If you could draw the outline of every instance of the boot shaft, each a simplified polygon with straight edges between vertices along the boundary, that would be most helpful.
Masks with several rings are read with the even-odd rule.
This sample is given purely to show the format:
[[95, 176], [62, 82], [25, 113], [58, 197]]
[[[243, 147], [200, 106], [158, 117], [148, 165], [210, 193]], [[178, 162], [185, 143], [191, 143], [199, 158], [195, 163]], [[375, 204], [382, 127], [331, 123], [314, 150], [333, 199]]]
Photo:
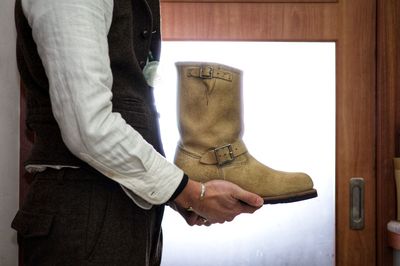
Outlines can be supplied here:
[[178, 74], [178, 125], [181, 138], [181, 145], [195, 153], [202, 153], [210, 148], [217, 147], [234, 142], [238, 139], [242, 137], [243, 129], [242, 108], [242, 71], [228, 66], [213, 63], [183, 62], [176, 63]]

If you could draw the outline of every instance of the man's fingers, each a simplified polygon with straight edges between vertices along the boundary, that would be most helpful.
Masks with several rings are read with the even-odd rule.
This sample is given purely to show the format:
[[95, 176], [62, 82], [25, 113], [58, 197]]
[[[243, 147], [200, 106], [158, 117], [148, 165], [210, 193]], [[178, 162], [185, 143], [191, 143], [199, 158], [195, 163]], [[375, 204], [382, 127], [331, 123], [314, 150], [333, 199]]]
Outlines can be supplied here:
[[192, 212], [187, 212], [186, 217], [186, 222], [191, 226], [195, 225], [199, 225], [199, 217], [196, 213]]
[[240, 188], [239, 188], [237, 192], [234, 196], [236, 199], [248, 205], [252, 206], [256, 208], [260, 208], [263, 204], [264, 202], [262, 198], [256, 194], [249, 192]]

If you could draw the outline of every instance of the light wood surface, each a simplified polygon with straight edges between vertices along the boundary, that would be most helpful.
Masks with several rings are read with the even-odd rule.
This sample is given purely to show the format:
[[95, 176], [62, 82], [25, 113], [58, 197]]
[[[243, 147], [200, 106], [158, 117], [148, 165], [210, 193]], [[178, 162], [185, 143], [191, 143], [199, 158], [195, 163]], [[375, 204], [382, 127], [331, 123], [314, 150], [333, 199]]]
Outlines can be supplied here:
[[[337, 45], [337, 149], [336, 153], [337, 167], [337, 202], [336, 249], [337, 265], [376, 265], [376, 248], [375, 244], [376, 238], [376, 211], [375, 144], [375, 114], [376, 103], [375, 94], [375, 73], [376, 69], [375, 54], [375, 20], [375, 1], [341, 1], [339, 14], [340, 28]], [[348, 214], [349, 198], [349, 185], [347, 180], [352, 177], [363, 177], [365, 181], [365, 230], [355, 231], [349, 229], [349, 218]]]
[[338, 4], [294, 4], [242, 3], [162, 3], [163, 23], [163, 40], [219, 40], [278, 41], [332, 41], [337, 39], [338, 35]]
[[377, 21], [377, 94], [377, 173], [377, 265], [392, 265], [392, 249], [388, 246], [389, 240], [386, 228], [389, 221], [396, 219], [396, 202], [393, 157], [400, 157], [400, 95], [399, 91], [400, 85], [400, 67], [399, 63], [400, 55], [400, 2], [397, 0], [378, 0], [377, 11], [378, 16]]

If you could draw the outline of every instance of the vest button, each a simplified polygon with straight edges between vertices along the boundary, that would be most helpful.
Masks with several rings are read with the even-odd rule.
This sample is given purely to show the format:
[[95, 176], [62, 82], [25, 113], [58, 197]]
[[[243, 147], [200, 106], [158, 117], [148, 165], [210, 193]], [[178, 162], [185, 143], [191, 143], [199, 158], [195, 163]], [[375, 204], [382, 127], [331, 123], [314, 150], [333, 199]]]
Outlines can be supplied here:
[[146, 62], [142, 60], [139, 62], [140, 67], [142, 67], [143, 68], [146, 64]]
[[150, 32], [147, 30], [143, 30], [141, 34], [143, 38], [147, 39], [150, 35]]

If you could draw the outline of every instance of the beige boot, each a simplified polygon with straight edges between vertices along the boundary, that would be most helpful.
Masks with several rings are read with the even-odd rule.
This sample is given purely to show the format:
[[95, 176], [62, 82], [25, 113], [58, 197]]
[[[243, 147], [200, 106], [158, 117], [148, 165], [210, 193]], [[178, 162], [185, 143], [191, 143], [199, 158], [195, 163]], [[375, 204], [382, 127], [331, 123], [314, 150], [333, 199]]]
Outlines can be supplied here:
[[181, 139], [175, 155], [175, 163], [182, 169], [194, 180], [204, 182], [215, 179], [227, 180], [238, 185], [244, 189], [262, 196], [266, 204], [292, 202], [317, 197], [317, 192], [313, 187], [313, 183], [310, 177], [303, 173], [291, 173], [274, 170], [262, 164], [251, 156], [242, 140], [243, 129], [242, 116], [242, 75], [241, 71], [228, 66], [211, 63], [180, 62], [176, 64], [178, 69], [178, 120]]

